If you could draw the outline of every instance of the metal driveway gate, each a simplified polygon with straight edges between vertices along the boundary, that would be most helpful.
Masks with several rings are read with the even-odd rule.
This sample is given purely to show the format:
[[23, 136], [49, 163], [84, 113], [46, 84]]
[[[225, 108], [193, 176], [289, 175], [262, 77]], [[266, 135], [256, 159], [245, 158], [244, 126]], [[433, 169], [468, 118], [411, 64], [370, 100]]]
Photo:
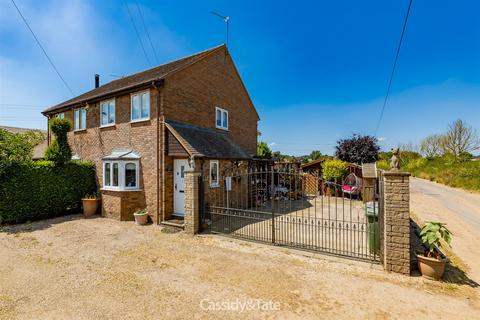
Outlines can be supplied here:
[[267, 169], [263, 170], [250, 168], [240, 172], [221, 172], [219, 177], [201, 177], [201, 219], [211, 232], [266, 243], [378, 262], [380, 245], [378, 220], [382, 211], [378, 205], [379, 201], [378, 187], [376, 181], [370, 186], [363, 186], [361, 194], [371, 194], [371, 201], [364, 202], [358, 190], [347, 184], [323, 181], [317, 174], [304, 173], [298, 170]]

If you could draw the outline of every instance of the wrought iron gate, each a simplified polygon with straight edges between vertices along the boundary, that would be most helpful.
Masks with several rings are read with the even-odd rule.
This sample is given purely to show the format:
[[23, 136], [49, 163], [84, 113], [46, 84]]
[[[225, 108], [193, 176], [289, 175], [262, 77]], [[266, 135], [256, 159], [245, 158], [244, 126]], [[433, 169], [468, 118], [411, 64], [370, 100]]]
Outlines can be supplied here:
[[[382, 213], [379, 203], [378, 183], [374, 181], [368, 186], [351, 185], [322, 180], [317, 174], [304, 173], [297, 170], [270, 169], [266, 170], [246, 169], [244, 172], [224, 172], [212, 182], [211, 177], [202, 177], [200, 182], [202, 194], [200, 202], [201, 208], [201, 219], [211, 232], [244, 239], [307, 250], [378, 262], [380, 245], [378, 220]], [[371, 199], [361, 199], [367, 195]]]

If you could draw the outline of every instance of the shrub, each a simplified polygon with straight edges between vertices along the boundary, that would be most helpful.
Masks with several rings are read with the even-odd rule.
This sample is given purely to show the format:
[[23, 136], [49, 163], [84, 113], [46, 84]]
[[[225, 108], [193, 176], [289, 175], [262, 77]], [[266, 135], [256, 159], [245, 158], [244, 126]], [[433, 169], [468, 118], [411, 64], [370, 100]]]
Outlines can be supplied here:
[[56, 138], [48, 147], [45, 152], [44, 159], [52, 161], [59, 165], [64, 164], [71, 160], [72, 154], [71, 148], [68, 143], [67, 134], [71, 128], [71, 124], [69, 120], [65, 119], [55, 118], [50, 121], [50, 127]]
[[267, 143], [263, 141], [259, 141], [257, 144], [257, 156], [260, 158], [270, 159], [272, 156], [272, 152]]
[[365, 163], [371, 163], [377, 161], [379, 157], [378, 153], [380, 149], [377, 138], [368, 135], [364, 136], [354, 134], [351, 138], [347, 139], [342, 139], [337, 142], [336, 150], [335, 154], [338, 159], [348, 162], [360, 164]]
[[44, 132], [37, 130], [30, 130], [25, 132], [15, 133], [10, 132], [4, 129], [0, 129], [0, 161], [8, 162], [13, 161], [26, 161], [31, 160], [34, 147], [42, 141], [46, 139], [46, 135]]
[[377, 161], [377, 168], [380, 169], [385, 170], [389, 170], [390, 166], [388, 161], [384, 159], [381, 159]]
[[322, 164], [322, 176], [324, 180], [329, 181], [334, 181], [338, 182], [339, 180], [343, 180], [343, 178], [347, 175], [348, 171], [348, 164], [345, 162], [338, 159], [328, 159], [330, 160], [325, 160]]
[[13, 162], [0, 176], [0, 223], [16, 223], [58, 216], [79, 209], [81, 204], [81, 198], [86, 194], [96, 193], [95, 165], [89, 162], [72, 161], [58, 167], [52, 161], [40, 161], [38, 162]]
[[451, 233], [445, 226], [445, 224], [438, 222], [428, 222], [422, 227], [420, 235], [423, 243], [428, 244], [429, 248], [428, 253], [429, 256], [436, 257], [435, 251], [435, 247], [440, 248], [442, 247], [442, 239], [448, 245], [450, 245], [451, 239]]
[[412, 159], [408, 162], [406, 163], [404, 168], [405, 168], [406, 171], [411, 172], [415, 171], [415, 170], [424, 166], [428, 163], [428, 160], [425, 158], [419, 158], [415, 159]]

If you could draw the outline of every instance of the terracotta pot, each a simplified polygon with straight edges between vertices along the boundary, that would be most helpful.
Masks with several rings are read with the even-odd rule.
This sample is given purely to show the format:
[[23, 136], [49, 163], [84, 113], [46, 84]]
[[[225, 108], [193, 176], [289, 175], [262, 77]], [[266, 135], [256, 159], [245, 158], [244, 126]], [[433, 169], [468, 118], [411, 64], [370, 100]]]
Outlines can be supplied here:
[[82, 198], [83, 208], [83, 213], [86, 218], [93, 216], [97, 211], [98, 207], [98, 199], [88, 199], [84, 198], [83, 200]]
[[134, 213], [134, 215], [135, 221], [137, 225], [146, 225], [148, 221], [148, 215], [147, 213], [139, 214]]
[[417, 254], [418, 267], [422, 275], [426, 278], [433, 280], [437, 280], [442, 277], [445, 270], [446, 263], [447, 259], [443, 258], [439, 260], [435, 258], [430, 257], [426, 257], [421, 254]]

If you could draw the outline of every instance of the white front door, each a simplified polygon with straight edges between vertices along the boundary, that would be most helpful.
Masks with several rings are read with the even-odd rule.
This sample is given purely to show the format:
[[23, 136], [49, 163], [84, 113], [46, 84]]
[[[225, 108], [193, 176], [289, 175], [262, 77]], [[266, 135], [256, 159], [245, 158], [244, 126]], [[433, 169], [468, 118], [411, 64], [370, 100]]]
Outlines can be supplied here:
[[184, 216], [185, 210], [185, 172], [188, 167], [188, 160], [184, 159], [174, 159], [174, 215]]

